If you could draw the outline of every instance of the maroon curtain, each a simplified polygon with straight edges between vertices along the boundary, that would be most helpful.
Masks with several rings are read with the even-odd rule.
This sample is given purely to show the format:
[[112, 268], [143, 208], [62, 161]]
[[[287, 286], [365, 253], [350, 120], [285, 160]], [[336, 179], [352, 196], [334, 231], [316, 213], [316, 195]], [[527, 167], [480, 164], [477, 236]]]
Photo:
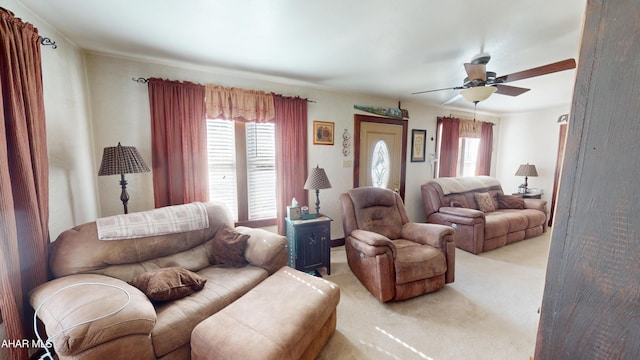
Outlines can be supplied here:
[[[40, 39], [36, 28], [14, 17], [12, 13], [0, 7], [0, 78], [1, 92], [0, 101], [3, 109], [0, 118], [0, 308], [9, 340], [25, 339], [32, 335], [32, 310], [25, 295], [36, 286], [47, 280], [47, 247], [49, 243], [48, 220], [48, 167], [40, 47]], [[10, 359], [28, 359], [28, 350], [9, 346], [8, 351]]]
[[308, 204], [308, 192], [304, 188], [307, 175], [307, 100], [296, 97], [286, 97], [279, 95], [274, 95], [276, 144], [276, 168], [277, 188], [276, 195], [278, 230], [279, 234], [285, 234], [284, 220], [286, 207], [294, 197], [301, 204]]
[[208, 201], [208, 182], [206, 128], [205, 93], [205, 86], [187, 82], [169, 81], [151, 78], [148, 84], [151, 118], [152, 155], [154, 195], [155, 207], [182, 204], [198, 201]]
[[476, 175], [490, 175], [491, 165], [492, 148], [493, 138], [493, 123], [483, 122], [481, 129], [481, 138], [480, 140], [476, 164]]
[[459, 147], [459, 137], [460, 119], [451, 117], [442, 117], [437, 120], [438, 129], [441, 129], [439, 141], [440, 141], [439, 168], [439, 177], [455, 177], [457, 174], [457, 167]]

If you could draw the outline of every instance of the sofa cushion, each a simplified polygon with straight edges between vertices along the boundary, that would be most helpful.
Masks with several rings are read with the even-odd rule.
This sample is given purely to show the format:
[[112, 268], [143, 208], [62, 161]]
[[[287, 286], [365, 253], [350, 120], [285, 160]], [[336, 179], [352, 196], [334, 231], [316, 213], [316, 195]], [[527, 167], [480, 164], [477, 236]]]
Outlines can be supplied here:
[[521, 214], [527, 217], [528, 221], [527, 229], [533, 228], [539, 226], [544, 226], [547, 220], [546, 214], [538, 210], [532, 209], [525, 209], [520, 211]]
[[501, 216], [495, 216], [498, 214], [491, 214], [490, 216], [486, 216], [485, 221], [484, 236], [485, 240], [500, 236], [506, 235], [509, 231], [509, 220]]
[[486, 193], [474, 193], [474, 197], [477, 204], [478, 205], [478, 209], [486, 213], [495, 211], [495, 205], [492, 198], [491, 193], [490, 195], [487, 191]]
[[445, 257], [443, 253], [435, 247], [425, 246], [415, 242], [403, 239], [393, 240], [393, 242], [396, 247], [396, 257], [394, 262], [395, 266], [396, 280], [396, 284], [404, 284], [419, 280], [425, 279], [444, 274], [447, 270], [447, 266]]
[[496, 216], [501, 218], [506, 221], [509, 225], [508, 229], [508, 233], [520, 231], [527, 229], [529, 226], [529, 220], [525, 214], [521, 210], [511, 209], [500, 209], [490, 215], [490, 217]]
[[210, 262], [213, 264], [223, 264], [235, 267], [240, 267], [246, 265], [248, 262], [244, 256], [249, 235], [239, 233], [230, 227], [225, 225], [215, 235], [211, 243], [212, 251], [210, 257]]
[[[57, 354], [70, 357], [93, 348], [98, 347], [117, 339], [130, 336], [141, 336], [148, 337], [154, 327], [156, 316], [153, 305], [140, 290], [118, 279], [96, 274], [74, 274], [49, 281], [38, 286], [29, 293], [30, 302], [35, 309], [39, 309], [37, 316], [45, 324], [46, 330]], [[122, 309], [106, 317], [102, 316], [120, 308]], [[96, 320], [87, 323], [92, 317]]]
[[289, 267], [283, 267], [239, 299], [221, 311], [203, 321], [193, 330], [191, 340], [191, 359], [251, 359], [270, 360], [315, 359], [328, 339], [335, 329], [335, 314], [340, 295], [339, 287], [335, 284], [320, 278], [300, 272]]
[[516, 195], [510, 195], [498, 194], [498, 204], [499, 204], [498, 208], [503, 209], [525, 209], [524, 199], [520, 196]]
[[[355, 219], [357, 223], [357, 228], [381, 234], [390, 239], [397, 239], [401, 237], [401, 230], [403, 222], [402, 214], [397, 203], [398, 199], [393, 191], [376, 191], [377, 188], [365, 189], [358, 191], [350, 190], [348, 193], [351, 199], [355, 213]], [[404, 216], [407, 216], [405, 211]]]
[[202, 290], [187, 297], [169, 302], [160, 304], [156, 306], [157, 321], [151, 333], [155, 355], [159, 358], [189, 343], [192, 329], [200, 322], [233, 302], [268, 277], [268, 273], [265, 269], [252, 265], [248, 265], [240, 268], [217, 266], [211, 266], [198, 271], [198, 275], [207, 279], [205, 286]]
[[134, 278], [130, 283], [132, 285], [139, 289], [152, 301], [168, 301], [182, 298], [202, 289], [208, 280], [186, 269], [178, 267], [169, 267], [146, 272]]
[[164, 263], [157, 267], [178, 266], [192, 271], [196, 271], [210, 265], [205, 255], [195, 264], [192, 256], [187, 256], [185, 252], [193, 249], [211, 239], [224, 223], [233, 226], [233, 218], [226, 205], [220, 202], [210, 202], [205, 204], [209, 218], [209, 227], [205, 229], [134, 239], [104, 241], [98, 239], [96, 223], [92, 222], [79, 225], [60, 234], [56, 241], [52, 241], [49, 259], [49, 266], [54, 277], [59, 277], [79, 273], [98, 273], [118, 278], [126, 282], [130, 281], [137, 275], [149, 269], [140, 264], [162, 258]]

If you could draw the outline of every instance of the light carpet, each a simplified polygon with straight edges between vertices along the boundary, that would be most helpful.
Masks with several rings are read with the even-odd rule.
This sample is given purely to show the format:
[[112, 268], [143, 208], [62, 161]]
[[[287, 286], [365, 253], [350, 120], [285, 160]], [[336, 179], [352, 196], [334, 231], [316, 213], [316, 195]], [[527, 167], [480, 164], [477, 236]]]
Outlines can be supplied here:
[[338, 284], [341, 289], [341, 298], [338, 307], [336, 331], [317, 359], [429, 359], [433, 360], [480, 359], [528, 359], [534, 352], [539, 316], [538, 312], [542, 298], [550, 240], [550, 230], [540, 236], [509, 245], [477, 256], [457, 248], [456, 258], [455, 282], [447, 285], [439, 291], [403, 301], [382, 304], [375, 299], [354, 276], [347, 265], [344, 247], [333, 248], [331, 252], [332, 275], [321, 272], [324, 278]]

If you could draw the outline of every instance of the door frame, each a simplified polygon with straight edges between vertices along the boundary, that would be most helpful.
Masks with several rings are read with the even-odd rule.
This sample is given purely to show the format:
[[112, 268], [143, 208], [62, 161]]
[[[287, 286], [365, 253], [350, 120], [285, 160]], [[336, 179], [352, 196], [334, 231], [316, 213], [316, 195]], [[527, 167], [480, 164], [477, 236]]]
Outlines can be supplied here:
[[394, 125], [398, 125], [402, 126], [402, 135], [401, 168], [399, 194], [404, 202], [405, 190], [406, 168], [407, 146], [408, 122], [407, 120], [373, 116], [354, 114], [354, 156], [353, 179], [353, 187], [355, 188], [359, 187], [360, 159], [360, 137], [361, 123], [365, 122]]
[[550, 212], [548, 222], [548, 226], [551, 227], [552, 226], [555, 213], [555, 207], [556, 201], [558, 194], [558, 189], [560, 177], [564, 156], [568, 125], [569, 124], [565, 123], [560, 125], [558, 147], [553, 187], [552, 198], [550, 208]]

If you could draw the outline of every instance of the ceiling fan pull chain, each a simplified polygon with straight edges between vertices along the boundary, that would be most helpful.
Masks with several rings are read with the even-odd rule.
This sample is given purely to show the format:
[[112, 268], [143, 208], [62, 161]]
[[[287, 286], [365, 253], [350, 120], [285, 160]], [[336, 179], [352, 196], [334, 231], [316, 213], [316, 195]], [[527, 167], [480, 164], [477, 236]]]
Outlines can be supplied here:
[[[474, 120], [473, 118], [474, 123], [476, 122], [476, 118], [477, 106], [478, 101], [474, 101]], [[475, 129], [475, 124], [474, 126], [474, 131]]]

